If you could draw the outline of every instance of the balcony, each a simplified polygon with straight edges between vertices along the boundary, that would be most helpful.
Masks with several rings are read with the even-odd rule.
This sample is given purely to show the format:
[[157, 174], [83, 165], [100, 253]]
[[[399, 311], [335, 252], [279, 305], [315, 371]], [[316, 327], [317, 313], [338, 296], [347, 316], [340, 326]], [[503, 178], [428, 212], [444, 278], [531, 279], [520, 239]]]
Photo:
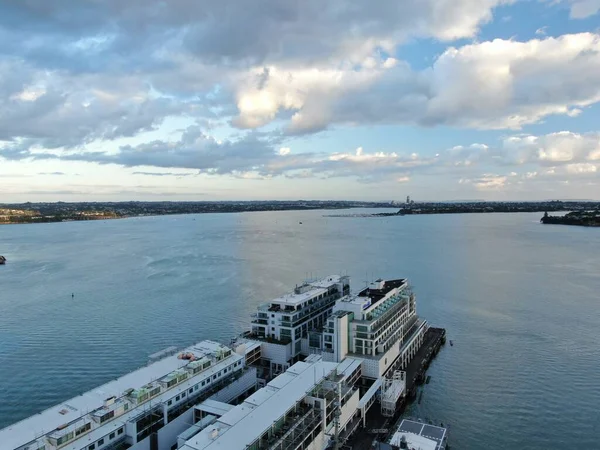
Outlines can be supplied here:
[[322, 419], [320, 412], [312, 407], [303, 405], [292, 414], [286, 417], [282, 425], [270, 438], [267, 442], [263, 442], [259, 447], [260, 449], [279, 450], [295, 449], [314, 429]]
[[291, 338], [287, 338], [283, 337], [280, 339], [270, 337], [250, 331], [246, 331], [242, 336], [249, 339], [256, 340], [269, 343], [281, 345], [286, 345], [291, 343]]

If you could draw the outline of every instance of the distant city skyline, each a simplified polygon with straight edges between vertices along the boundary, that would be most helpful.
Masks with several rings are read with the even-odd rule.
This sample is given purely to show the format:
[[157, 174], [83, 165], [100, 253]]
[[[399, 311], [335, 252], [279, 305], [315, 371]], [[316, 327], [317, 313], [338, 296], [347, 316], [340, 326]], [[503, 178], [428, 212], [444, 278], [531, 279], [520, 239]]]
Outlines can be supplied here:
[[247, 9], [230, 0], [210, 3], [196, 0], [127, 2], [108, 0], [99, 3], [31, 0], [0, 4], [0, 203], [57, 201], [248, 200], [329, 200], [400, 201], [408, 195], [416, 201], [456, 201], [477, 199], [495, 201], [600, 200], [600, 0], [513, 1], [503, 0], [410, 0], [303, 2], [260, 0]]

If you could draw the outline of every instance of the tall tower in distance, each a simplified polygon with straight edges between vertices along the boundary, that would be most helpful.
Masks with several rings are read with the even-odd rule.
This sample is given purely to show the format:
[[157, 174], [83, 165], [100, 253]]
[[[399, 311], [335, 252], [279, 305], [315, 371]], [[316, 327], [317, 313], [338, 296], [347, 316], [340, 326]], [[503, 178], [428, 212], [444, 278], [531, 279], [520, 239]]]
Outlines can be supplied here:
[[410, 196], [407, 196], [406, 200], [406, 204], [410, 204]]

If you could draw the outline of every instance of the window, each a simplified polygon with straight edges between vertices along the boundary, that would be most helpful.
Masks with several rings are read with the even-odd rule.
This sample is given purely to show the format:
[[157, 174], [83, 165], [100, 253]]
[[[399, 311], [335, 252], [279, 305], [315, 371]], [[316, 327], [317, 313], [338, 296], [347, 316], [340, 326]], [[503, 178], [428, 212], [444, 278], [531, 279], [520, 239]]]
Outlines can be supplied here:
[[95, 448], [95, 444], [93, 444], [89, 446], [88, 449], [89, 450], [94, 450]]
[[114, 411], [109, 411], [109, 412], [100, 417], [100, 423], [102, 423], [114, 417]]
[[180, 397], [179, 394], [177, 397], [176, 395], [175, 401], [179, 401]]
[[168, 402], [168, 406], [171, 406], [172, 404], [172, 400], [169, 400]]
[[100, 441], [99, 439], [97, 443], [98, 445], [99, 446], [100, 446], [104, 444], [104, 439], [100, 439]]
[[119, 428], [117, 434], [123, 434], [124, 430], [123, 428]]
[[189, 394], [193, 393], [193, 388], [190, 388], [188, 392]]
[[115, 434], [114, 432], [109, 435], [109, 439], [111, 439], [111, 440], [115, 438]]

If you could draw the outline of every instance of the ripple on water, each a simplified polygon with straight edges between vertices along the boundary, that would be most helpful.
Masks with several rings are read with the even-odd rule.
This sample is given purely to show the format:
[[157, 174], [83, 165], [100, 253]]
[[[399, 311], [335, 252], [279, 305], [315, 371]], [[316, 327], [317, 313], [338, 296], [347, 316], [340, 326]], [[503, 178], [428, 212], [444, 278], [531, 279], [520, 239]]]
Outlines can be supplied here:
[[351, 275], [356, 289], [368, 273], [384, 277], [408, 276], [415, 287], [420, 311], [432, 324], [446, 327], [455, 346], [445, 346], [430, 367], [431, 383], [424, 386], [423, 403], [410, 405], [410, 413], [451, 424], [450, 444], [463, 450], [495, 448], [545, 450], [559, 447], [558, 443], [570, 443], [573, 448], [596, 448], [600, 369], [600, 349], [596, 337], [600, 324], [600, 260], [595, 249], [600, 248], [600, 233], [585, 233], [585, 240], [571, 229], [542, 227], [529, 214], [410, 217], [381, 220], [323, 218], [321, 210], [296, 212], [226, 215], [145, 218], [98, 223], [61, 224], [3, 228], [0, 237], [2, 252], [11, 255], [11, 265], [0, 273], [0, 427], [102, 384], [146, 364], [148, 355], [172, 345], [183, 346], [204, 339], [226, 340], [248, 327], [248, 315], [256, 305], [289, 289], [310, 273], [323, 275], [343, 271]]

